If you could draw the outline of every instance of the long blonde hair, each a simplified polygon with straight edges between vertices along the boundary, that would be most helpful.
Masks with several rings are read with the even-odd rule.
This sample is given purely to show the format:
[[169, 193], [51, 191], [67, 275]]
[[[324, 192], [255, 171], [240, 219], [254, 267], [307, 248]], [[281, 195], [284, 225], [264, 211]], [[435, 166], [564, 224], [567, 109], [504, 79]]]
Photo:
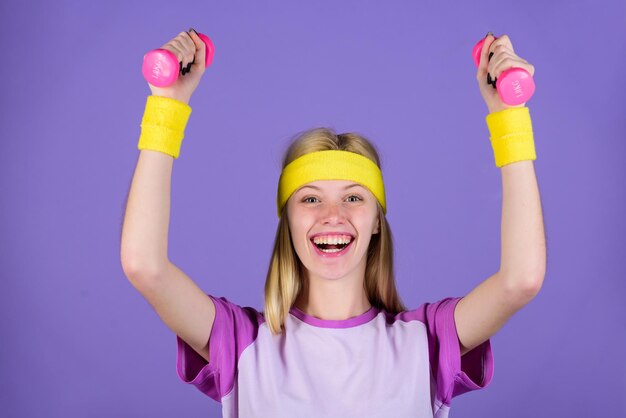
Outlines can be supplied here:
[[[272, 334], [280, 334], [284, 329], [285, 319], [303, 287], [304, 267], [298, 257], [292, 242], [289, 229], [287, 205], [284, 205], [276, 232], [274, 247], [265, 283], [265, 297], [264, 316]], [[381, 206], [377, 202], [380, 230], [378, 234], [372, 235], [367, 255], [364, 285], [369, 302], [373, 306], [395, 314], [406, 310], [397, 291], [394, 278], [392, 233]], [[336, 134], [331, 128], [316, 128], [305, 131], [294, 138], [285, 153], [282, 164], [283, 168], [298, 157], [312, 152], [328, 150], [342, 150], [356, 153], [365, 156], [381, 167], [379, 156], [373, 144], [366, 138], [356, 133]]]

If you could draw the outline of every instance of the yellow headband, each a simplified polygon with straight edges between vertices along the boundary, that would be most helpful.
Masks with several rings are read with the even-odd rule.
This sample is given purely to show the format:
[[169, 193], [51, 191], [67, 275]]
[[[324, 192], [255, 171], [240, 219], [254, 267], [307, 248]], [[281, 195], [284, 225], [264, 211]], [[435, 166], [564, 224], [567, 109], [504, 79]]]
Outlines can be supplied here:
[[346, 151], [329, 150], [309, 153], [302, 156], [289, 163], [283, 170], [280, 177], [277, 196], [278, 216], [280, 217], [283, 206], [294, 192], [307, 183], [319, 180], [352, 180], [368, 188], [377, 199], [386, 215], [386, 206], [385, 193], [381, 170], [373, 161], [359, 154]]

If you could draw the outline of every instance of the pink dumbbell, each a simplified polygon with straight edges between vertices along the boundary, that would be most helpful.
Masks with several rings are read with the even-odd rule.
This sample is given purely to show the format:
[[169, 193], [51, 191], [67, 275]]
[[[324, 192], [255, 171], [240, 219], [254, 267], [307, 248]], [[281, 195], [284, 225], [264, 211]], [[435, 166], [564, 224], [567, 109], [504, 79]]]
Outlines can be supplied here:
[[[496, 88], [502, 101], [507, 104], [512, 106], [521, 104], [527, 102], [532, 96], [535, 90], [535, 84], [531, 75], [524, 68], [511, 68], [502, 72], [499, 78], [492, 80], [489, 74], [487, 82]], [[480, 65], [480, 58], [482, 49], [485, 39], [482, 39], [473, 47], [472, 54], [476, 67]]]
[[[159, 48], [151, 51], [144, 55], [142, 70], [143, 75], [147, 82], [158, 87], [167, 87], [176, 81], [180, 70], [180, 64], [175, 54], [168, 50]], [[206, 53], [205, 68], [209, 66], [212, 62], [214, 54], [214, 46], [209, 37], [200, 33], [196, 33], [206, 46]]]

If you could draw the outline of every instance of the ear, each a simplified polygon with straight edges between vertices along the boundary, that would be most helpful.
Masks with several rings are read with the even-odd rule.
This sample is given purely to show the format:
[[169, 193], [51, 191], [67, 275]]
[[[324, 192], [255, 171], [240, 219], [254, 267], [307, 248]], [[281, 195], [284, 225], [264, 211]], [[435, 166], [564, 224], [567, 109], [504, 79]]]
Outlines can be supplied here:
[[373, 234], [378, 234], [380, 231], [380, 221], [381, 220], [377, 219], [376, 224], [376, 226], [372, 234], [375, 235]]

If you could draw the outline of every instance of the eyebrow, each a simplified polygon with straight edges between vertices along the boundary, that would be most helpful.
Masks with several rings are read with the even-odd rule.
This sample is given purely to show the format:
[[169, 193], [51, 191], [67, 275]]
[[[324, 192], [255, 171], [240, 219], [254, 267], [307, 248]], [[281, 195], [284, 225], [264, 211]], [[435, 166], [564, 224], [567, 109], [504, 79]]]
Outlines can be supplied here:
[[[346, 190], [355, 187], [363, 187], [362, 185], [357, 183], [353, 183], [345, 187], [344, 190]], [[318, 190], [322, 190], [319, 187], [310, 185], [306, 185], [302, 187], [298, 190], [302, 190], [306, 188], [310, 188], [320, 191]]]

